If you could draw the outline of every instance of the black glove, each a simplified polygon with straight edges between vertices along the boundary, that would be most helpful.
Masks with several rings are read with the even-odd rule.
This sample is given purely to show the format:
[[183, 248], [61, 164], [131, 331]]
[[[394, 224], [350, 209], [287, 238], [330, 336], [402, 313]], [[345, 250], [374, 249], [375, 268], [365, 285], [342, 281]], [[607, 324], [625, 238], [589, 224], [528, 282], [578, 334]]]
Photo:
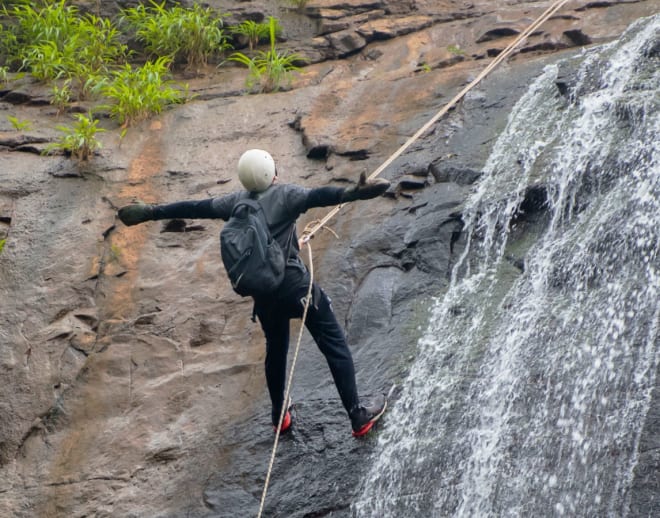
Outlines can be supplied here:
[[390, 182], [387, 180], [379, 178], [367, 180], [364, 171], [360, 176], [359, 182], [356, 186], [345, 189], [341, 198], [341, 202], [349, 202], [357, 200], [364, 200], [373, 198], [382, 195], [390, 186]]
[[153, 205], [139, 203], [122, 207], [118, 211], [118, 217], [125, 225], [130, 226], [138, 224], [153, 219], [154, 208]]

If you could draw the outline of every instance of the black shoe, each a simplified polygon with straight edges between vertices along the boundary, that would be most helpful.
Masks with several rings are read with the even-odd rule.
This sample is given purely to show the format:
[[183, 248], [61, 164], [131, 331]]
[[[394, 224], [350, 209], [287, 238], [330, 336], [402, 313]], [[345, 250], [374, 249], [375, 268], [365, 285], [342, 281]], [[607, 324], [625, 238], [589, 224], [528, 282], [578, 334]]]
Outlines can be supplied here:
[[352, 427], [352, 435], [355, 437], [359, 437], [363, 436], [369, 432], [373, 426], [374, 423], [382, 416], [386, 409], [387, 405], [386, 399], [384, 395], [377, 395], [368, 404], [359, 406], [350, 412], [350, 415]]

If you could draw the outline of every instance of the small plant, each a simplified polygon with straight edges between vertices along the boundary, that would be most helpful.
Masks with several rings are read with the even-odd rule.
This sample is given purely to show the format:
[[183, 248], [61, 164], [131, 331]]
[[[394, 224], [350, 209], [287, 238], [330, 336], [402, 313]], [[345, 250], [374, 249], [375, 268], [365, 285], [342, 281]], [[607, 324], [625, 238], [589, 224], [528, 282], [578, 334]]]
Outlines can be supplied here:
[[97, 134], [106, 130], [97, 127], [98, 120], [94, 119], [90, 113], [88, 117], [83, 114], [76, 114], [77, 122], [73, 123], [73, 127], [61, 126], [56, 126], [58, 130], [64, 133], [60, 139], [46, 148], [45, 153], [49, 153], [53, 150], [60, 150], [77, 157], [79, 161], [87, 161], [96, 150], [101, 148], [101, 144], [96, 137]]
[[22, 130], [29, 131], [31, 128], [31, 122], [27, 120], [22, 121], [15, 117], [10, 115], [6, 118], [12, 125], [16, 131], [24, 131]]
[[451, 54], [456, 55], [464, 55], [465, 51], [460, 48], [459, 46], [455, 45], [451, 45], [447, 46], [447, 49]]
[[82, 66], [79, 74], [72, 74], [71, 78], [76, 81], [78, 92], [78, 99], [83, 100], [89, 98], [95, 97], [97, 93], [101, 91], [104, 85], [107, 83], [108, 79], [107, 75], [103, 75], [90, 71], [83, 66]]
[[232, 32], [246, 37], [249, 49], [251, 52], [256, 47], [261, 40], [269, 38], [271, 20], [274, 20], [276, 36], [280, 34], [282, 30], [278, 20], [270, 16], [267, 23], [258, 23], [251, 20], [247, 20], [238, 25], [231, 28]]
[[10, 62], [16, 62], [25, 65], [25, 60], [29, 58], [33, 47], [48, 43], [59, 51], [75, 33], [74, 27], [77, 15], [77, 8], [73, 6], [65, 6], [65, 0], [60, 0], [49, 4], [45, 4], [40, 8], [35, 8], [27, 2], [16, 5], [10, 10], [6, 4], [2, 9], [4, 15], [14, 21], [8, 32], [12, 35], [4, 42], [3, 49], [7, 54]]
[[0, 253], [2, 253], [4, 247], [6, 242], [6, 238], [2, 239], [0, 239]]
[[169, 70], [170, 58], [162, 57], [155, 61], [145, 63], [141, 68], [133, 69], [128, 63], [121, 69], [112, 73], [112, 78], [101, 87], [102, 94], [113, 102], [108, 107], [112, 118], [125, 128], [143, 120], [154, 114], [160, 113], [164, 107], [170, 104], [183, 103], [187, 98], [187, 86], [182, 90], [174, 87], [174, 82], [163, 79]]
[[24, 56], [21, 67], [26, 69], [37, 79], [41, 81], [49, 81], [58, 79], [63, 75], [73, 59], [73, 55], [66, 56], [58, 47], [56, 43], [51, 41], [46, 41], [32, 45], [24, 51]]
[[61, 88], [56, 85], [53, 86], [51, 90], [51, 99], [50, 104], [56, 107], [58, 116], [62, 114], [66, 109], [71, 101], [71, 96], [70, 81], [65, 81]]
[[262, 51], [258, 51], [256, 55], [251, 58], [242, 53], [238, 52], [231, 55], [229, 59], [243, 64], [247, 66], [249, 70], [249, 75], [246, 81], [247, 88], [252, 88], [258, 85], [261, 92], [271, 92], [279, 90], [283, 82], [291, 82], [291, 73], [300, 70], [300, 67], [296, 65], [306, 59], [296, 53], [278, 52], [275, 45], [276, 37], [276, 32], [275, 19], [271, 17], [269, 22], [270, 50], [266, 52]]
[[285, 0], [285, 4], [286, 3], [300, 10], [304, 8], [307, 3], [308, 0]]
[[[0, 24], [0, 55], [4, 56], [4, 60], [8, 65], [13, 61], [17, 53], [18, 45], [15, 34], [9, 29]], [[0, 11], [0, 14], [6, 14], [6, 7]]]
[[127, 47], [120, 42], [120, 33], [110, 20], [101, 18], [90, 14], [80, 16], [77, 9], [71, 6], [67, 7], [63, 0], [48, 4], [44, 2], [42, 8], [34, 8], [27, 2], [10, 10], [5, 6], [2, 11], [14, 21], [10, 31], [6, 31], [11, 36], [2, 46], [10, 61], [19, 64], [21, 68], [28, 71], [36, 78], [43, 81], [52, 81], [63, 77], [71, 80], [77, 88], [79, 98], [83, 100], [96, 90], [101, 76], [107, 74], [109, 69], [125, 61], [128, 55]]
[[427, 73], [431, 71], [432, 70], [430, 65], [427, 63], [420, 63], [420, 67], [423, 72]]
[[150, 0], [151, 7], [140, 4], [136, 7], [123, 10], [121, 23], [127, 24], [134, 30], [136, 38], [143, 43], [148, 53], [155, 56], [169, 56], [173, 62], [183, 60], [190, 66], [205, 65], [212, 54], [222, 52], [230, 47], [224, 34], [222, 18], [216, 15], [212, 9], [202, 7], [195, 3], [190, 9], [177, 6], [166, 9], [164, 0], [161, 4]]
[[78, 61], [84, 63], [93, 74], [108, 72], [110, 65], [125, 62], [129, 54], [126, 45], [120, 43], [120, 32], [109, 19], [102, 18], [89, 14], [79, 19], [76, 26], [76, 33]]
[[116, 262], [120, 259], [122, 252], [121, 247], [115, 244], [112, 244], [110, 248], [110, 261], [112, 262]]
[[3, 84], [7, 84], [9, 81], [9, 71], [8, 67], [4, 66], [0, 66], [0, 80]]

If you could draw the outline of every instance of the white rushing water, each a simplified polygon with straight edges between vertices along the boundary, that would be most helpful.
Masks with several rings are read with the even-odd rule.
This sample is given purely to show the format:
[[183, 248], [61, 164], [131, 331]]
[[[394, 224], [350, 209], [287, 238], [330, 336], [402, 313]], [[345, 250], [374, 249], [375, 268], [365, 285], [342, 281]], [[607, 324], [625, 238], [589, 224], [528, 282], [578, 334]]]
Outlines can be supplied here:
[[[351, 509], [355, 516], [402, 517], [425, 516], [625, 516], [641, 432], [657, 370], [660, 305], [660, 59], [649, 50], [660, 38], [660, 15], [637, 22], [618, 42], [582, 54], [576, 77], [577, 94], [572, 102], [557, 94], [557, 66], [548, 66], [515, 107], [484, 168], [484, 174], [464, 213], [467, 243], [445, 298], [437, 301], [399, 400], [392, 406], [361, 496]], [[548, 197], [542, 218], [519, 214], [520, 205], [531, 185], [542, 185]], [[510, 256], [524, 258], [523, 274], [511, 264]], [[524, 225], [525, 239], [517, 232]]]

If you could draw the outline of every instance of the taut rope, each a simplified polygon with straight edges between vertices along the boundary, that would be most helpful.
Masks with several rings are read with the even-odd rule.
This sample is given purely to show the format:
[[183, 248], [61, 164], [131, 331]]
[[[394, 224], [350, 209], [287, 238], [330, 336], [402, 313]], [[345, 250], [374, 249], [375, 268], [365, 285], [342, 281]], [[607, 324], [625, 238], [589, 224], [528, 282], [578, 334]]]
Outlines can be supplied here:
[[[499, 64], [505, 59], [510, 56], [518, 45], [552, 16], [570, 0], [557, 0], [510, 44], [471, 82], [455, 96], [435, 115], [374, 171], [367, 179], [372, 179], [376, 177], [417, 140], [436, 122], [444, 115]], [[313, 227], [304, 229], [300, 242], [307, 246], [309, 254], [310, 283], [307, 295], [297, 342], [285, 392], [283, 407], [281, 411], [260, 504], [258, 518], [262, 516], [268, 487], [271, 475], [280, 434], [280, 430], [288, 404], [295, 366], [301, 342], [304, 325], [312, 295], [313, 269], [312, 251], [308, 241], [335, 216], [345, 204], [339, 204], [322, 219], [314, 223]]]
[[[455, 105], [473, 88], [497, 66], [505, 59], [510, 56], [518, 45], [560, 9], [560, 8], [570, 0], [559, 0], [555, 2], [511, 43], [507, 47], [504, 51], [497, 56], [477, 77], [457, 94], [435, 115], [374, 171], [369, 175], [368, 179], [372, 179], [376, 177], [417, 140], [436, 122], [444, 115]], [[340, 204], [335, 207], [309, 231], [304, 231], [300, 240], [304, 243], [308, 242], [318, 230], [326, 225], [328, 221], [334, 217], [341, 209], [346, 204]]]
[[277, 427], [266, 478], [263, 490], [258, 514], [258, 518], [261, 518], [265, 503], [266, 496], [273, 466], [281, 428], [285, 414], [288, 410], [289, 399], [293, 378], [294, 371], [300, 347], [305, 322], [312, 296], [312, 290], [314, 279], [314, 273], [312, 251], [309, 243], [305, 243], [308, 250], [309, 260], [310, 282], [305, 301], [301, 324], [294, 354], [285, 391], [284, 400]]

